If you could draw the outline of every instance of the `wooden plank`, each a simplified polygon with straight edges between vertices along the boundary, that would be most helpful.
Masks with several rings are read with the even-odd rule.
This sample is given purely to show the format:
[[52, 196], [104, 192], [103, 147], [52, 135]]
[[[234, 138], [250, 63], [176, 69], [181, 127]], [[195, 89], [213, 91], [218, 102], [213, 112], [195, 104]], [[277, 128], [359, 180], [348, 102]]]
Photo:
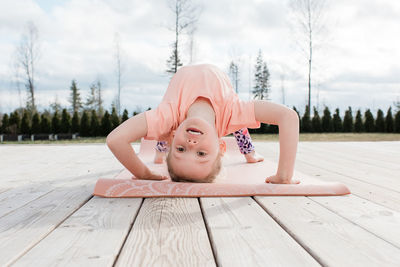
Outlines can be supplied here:
[[323, 143], [319, 144], [314, 143], [306, 145], [302, 144], [305, 148], [327, 153], [337, 156], [337, 158], [349, 160], [362, 163], [367, 164], [376, 168], [382, 168], [390, 170], [400, 171], [400, 153], [398, 156], [391, 153], [383, 153], [378, 151], [372, 147], [368, 146], [364, 147], [355, 147], [350, 144], [330, 143]]
[[15, 210], [0, 218], [0, 265], [3, 266], [11, 263], [33, 247], [52, 231], [64, 220], [87, 201], [92, 195], [94, 184], [91, 182], [72, 185], [68, 187], [58, 188], [47, 194]]
[[378, 186], [386, 188], [393, 191], [400, 192], [400, 179], [399, 181], [400, 174], [397, 175], [398, 172], [390, 172], [383, 169], [377, 170], [372, 167], [368, 167], [364, 164], [357, 163], [350, 161], [336, 159], [328, 155], [324, 155], [323, 153], [312, 153], [311, 151], [301, 155], [301, 159], [316, 165], [320, 166], [321, 169], [329, 170], [330, 172], [340, 174], [357, 180], [362, 181]]
[[376, 172], [388, 175], [400, 175], [400, 157], [397, 158], [397, 160], [391, 155], [380, 155], [371, 150], [368, 152], [363, 151], [359, 152], [353, 149], [349, 149], [344, 146], [339, 145], [333, 146], [327, 146], [322, 144], [317, 146], [315, 145], [309, 145], [305, 146], [303, 143], [302, 148], [304, 152], [313, 155], [320, 155], [326, 158], [333, 162], [337, 162], [343, 164], [351, 163], [358, 167], [362, 168], [368, 171]]
[[205, 226], [197, 198], [146, 198], [117, 261], [116, 266], [215, 266], [215, 262]]
[[12, 266], [57, 266], [61, 265], [66, 266], [112, 266], [120, 250], [133, 222], [142, 202], [141, 198], [111, 199], [94, 197], [77, 211], [70, 217], [14, 264]]
[[[13, 188], [7, 191], [0, 194], [0, 218], [17, 209], [25, 205], [27, 205], [32, 201], [52, 192], [55, 188], [68, 187], [72, 186], [77, 183], [79, 184], [84, 181], [89, 182], [94, 182], [97, 178], [101, 177], [105, 177], [113, 175], [115, 176], [120, 170], [115, 169], [110, 171], [91, 173], [91, 174], [65, 179], [56, 179], [53, 181], [22, 185], [16, 188]], [[91, 166], [95, 168], [96, 164], [103, 165], [105, 163], [96, 163]]]
[[[400, 249], [371, 233], [322, 206], [312, 200], [305, 197], [254, 197], [266, 210], [276, 220], [302, 245], [312, 254], [319, 259], [320, 263], [325, 266], [397, 266], [400, 261]], [[344, 199], [348, 196], [342, 196]]]
[[378, 236], [400, 249], [400, 212], [389, 209], [353, 195], [346, 197], [335, 196], [329, 197], [309, 197], [309, 198], [344, 218], [360, 226], [370, 232]]
[[[318, 157], [314, 156], [312, 159], [304, 160], [304, 152], [297, 156], [295, 169], [306, 174], [325, 181], [337, 181], [346, 184], [352, 193], [353, 194], [396, 211], [400, 211], [400, 193], [380, 186], [367, 183], [361, 180], [355, 179], [346, 175], [339, 174], [322, 168], [318, 161]], [[258, 151], [267, 158], [271, 160], [276, 160], [276, 151], [278, 147], [272, 143], [267, 143], [265, 144], [258, 144]]]
[[202, 198], [200, 199], [207, 226], [216, 256], [218, 266], [320, 266], [318, 262], [306, 251], [288, 234], [250, 197], [233, 197], [231, 198]]
[[[354, 162], [332, 158], [328, 153], [314, 153], [303, 146], [299, 148], [297, 156], [296, 163], [300, 160], [302, 160], [329, 172], [339, 174], [354, 179], [365, 182], [391, 190], [398, 192], [400, 192], [400, 180], [398, 179], [398, 175], [391, 173], [382, 170], [378, 171], [372, 171], [371, 167], [367, 170], [364, 168], [358, 168]], [[268, 158], [271, 157], [277, 162], [278, 155], [276, 144], [267, 144], [270, 146], [267, 148], [262, 144], [258, 144], [257, 151]]]

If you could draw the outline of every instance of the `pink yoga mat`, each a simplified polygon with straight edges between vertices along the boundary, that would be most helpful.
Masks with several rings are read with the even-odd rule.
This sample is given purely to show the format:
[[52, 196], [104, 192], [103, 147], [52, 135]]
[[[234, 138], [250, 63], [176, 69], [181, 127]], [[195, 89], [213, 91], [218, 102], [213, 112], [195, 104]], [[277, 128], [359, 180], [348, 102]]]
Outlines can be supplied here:
[[[277, 164], [271, 161], [265, 160], [262, 162], [250, 164], [246, 162], [244, 157], [239, 151], [235, 139], [231, 137], [224, 139], [227, 144], [227, 150], [223, 159], [223, 166], [220, 177], [213, 183], [198, 183], [176, 182], [169, 180], [160, 181], [142, 180], [137, 179], [126, 169], [121, 172], [113, 179], [100, 178], [97, 182], [94, 191], [94, 195], [105, 197], [206, 197], [261, 196], [276, 195], [285, 196], [291, 195], [296, 196], [318, 196], [341, 195], [351, 194], [349, 190], [344, 184], [336, 182], [324, 182], [296, 171], [293, 178], [300, 180], [301, 184], [273, 184], [265, 183], [265, 177], [275, 174]], [[155, 154], [155, 147], [156, 141], [142, 140], [140, 148], [139, 156], [149, 168], [159, 173], [168, 174], [166, 164], [155, 164], [152, 162]]]

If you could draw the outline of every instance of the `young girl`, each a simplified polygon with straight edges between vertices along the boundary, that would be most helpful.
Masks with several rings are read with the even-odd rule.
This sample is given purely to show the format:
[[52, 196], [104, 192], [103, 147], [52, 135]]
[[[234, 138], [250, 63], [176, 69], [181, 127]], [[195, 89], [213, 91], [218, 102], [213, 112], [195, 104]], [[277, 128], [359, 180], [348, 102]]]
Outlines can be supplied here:
[[130, 143], [143, 137], [150, 139], [169, 142], [171, 148], [167, 157], [168, 170], [173, 181], [213, 182], [221, 167], [221, 158], [224, 152], [224, 143], [220, 138], [245, 127], [258, 128], [261, 122], [279, 126], [280, 153], [277, 173], [266, 178], [266, 182], [275, 183], [300, 183], [292, 180], [299, 133], [299, 120], [296, 112], [282, 105], [260, 100], [246, 102], [239, 99], [232, 87], [227, 75], [213, 65], [203, 64], [182, 67], [173, 77], [161, 102], [157, 108], [137, 115], [129, 119], [112, 131], [107, 137], [107, 145], [120, 162], [137, 178], [142, 179], [162, 180], [167, 178], [150, 170], [136, 155]]
[[[263, 157], [257, 153], [256, 153], [249, 133], [247, 128], [243, 128], [233, 133], [237, 143], [240, 151], [244, 156], [248, 163], [255, 163], [263, 161]], [[165, 155], [169, 150], [167, 141], [158, 141], [155, 148], [156, 154], [154, 159], [154, 163], [158, 164], [162, 164], [164, 161]]]

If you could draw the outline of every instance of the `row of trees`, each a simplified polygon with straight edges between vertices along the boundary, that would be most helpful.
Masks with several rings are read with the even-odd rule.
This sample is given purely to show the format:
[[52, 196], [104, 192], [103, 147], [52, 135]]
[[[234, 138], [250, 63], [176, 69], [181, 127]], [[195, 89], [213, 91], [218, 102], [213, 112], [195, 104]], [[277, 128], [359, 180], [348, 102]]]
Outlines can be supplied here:
[[[61, 114], [56, 111], [52, 114], [46, 112], [41, 114], [35, 113], [30, 120], [29, 113], [26, 109], [22, 111], [21, 117], [21, 110], [17, 110], [9, 114], [4, 114], [1, 120], [0, 131], [1, 134], [17, 134], [78, 133], [82, 136], [106, 136], [116, 127], [129, 118], [128, 111], [125, 109], [122, 116], [118, 116], [115, 106], [110, 113], [106, 110], [103, 114], [99, 114], [96, 110], [84, 110], [82, 113], [74, 112], [72, 116], [66, 109], [62, 110]], [[338, 107], [332, 117], [329, 107], [324, 108], [322, 119], [314, 106], [314, 115], [311, 119], [307, 109], [302, 117], [299, 114], [301, 132], [373, 132], [400, 133], [400, 109], [394, 116], [390, 107], [385, 115], [379, 108], [376, 119], [368, 108], [363, 115], [360, 110], [357, 111], [355, 118], [353, 118], [351, 106], [346, 111], [342, 120]], [[263, 124], [260, 129], [252, 130], [253, 133], [274, 133], [278, 132], [277, 126]], [[293, 108], [297, 113], [297, 108]], [[138, 114], [135, 111], [133, 115]]]
[[[299, 116], [300, 128], [300, 132], [305, 133], [340, 132], [354, 132], [358, 133], [365, 132], [394, 133], [400, 133], [400, 110], [393, 116], [391, 107], [387, 110], [386, 116], [380, 108], [377, 112], [376, 119], [368, 108], [362, 115], [361, 109], [357, 111], [354, 119], [351, 107], [346, 110], [343, 119], [340, 116], [340, 112], [338, 108], [336, 109], [334, 114], [332, 116], [328, 107], [325, 107], [322, 117], [320, 117], [319, 113], [314, 106], [314, 114], [312, 118], [309, 116], [310, 112], [307, 105], [307, 107], [302, 117], [294, 106], [293, 108]], [[269, 125], [263, 124], [259, 129], [251, 130], [252, 133], [278, 133], [278, 127], [274, 125]]]

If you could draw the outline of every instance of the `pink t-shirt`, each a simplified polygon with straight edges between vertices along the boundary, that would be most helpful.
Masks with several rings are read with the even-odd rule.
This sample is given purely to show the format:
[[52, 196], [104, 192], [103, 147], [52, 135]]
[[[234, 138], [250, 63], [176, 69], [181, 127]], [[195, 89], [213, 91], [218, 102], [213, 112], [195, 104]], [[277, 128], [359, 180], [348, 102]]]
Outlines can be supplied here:
[[212, 105], [216, 115], [216, 129], [219, 137], [225, 136], [242, 128], [256, 128], [260, 127], [260, 122], [256, 121], [255, 117], [253, 100], [248, 102], [240, 100], [234, 91], [227, 75], [215, 66], [208, 64], [202, 64], [200, 65], [191, 65], [180, 68], [172, 78], [162, 101], [156, 109], [150, 110], [145, 112], [148, 128], [146, 139], [166, 140], [172, 131], [176, 129], [185, 120], [187, 112], [192, 103], [199, 97], [203, 97], [209, 99]]

